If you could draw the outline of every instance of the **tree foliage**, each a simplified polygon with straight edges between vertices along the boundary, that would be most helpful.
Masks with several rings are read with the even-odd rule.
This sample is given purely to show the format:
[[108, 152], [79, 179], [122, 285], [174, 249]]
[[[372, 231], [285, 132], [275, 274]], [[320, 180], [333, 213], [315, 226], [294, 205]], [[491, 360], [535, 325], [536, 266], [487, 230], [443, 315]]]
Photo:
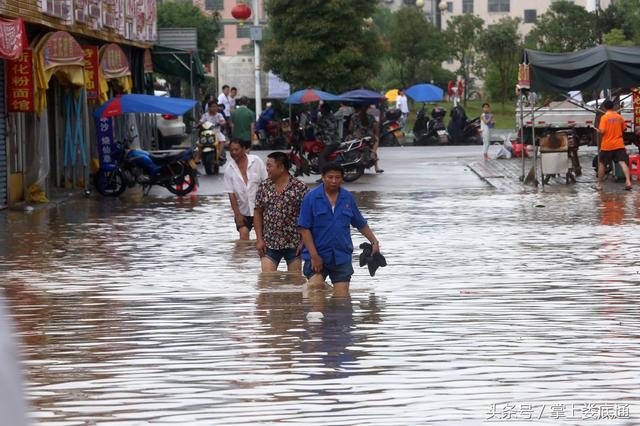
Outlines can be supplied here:
[[[483, 19], [475, 15], [469, 14], [464, 14], [451, 18], [448, 23], [445, 33], [448, 49], [453, 58], [460, 62], [460, 73], [464, 78], [466, 82], [470, 81], [471, 68], [477, 61], [477, 41], [483, 30], [484, 23]], [[465, 91], [465, 103], [466, 97], [468, 91]]]
[[363, 86], [378, 72], [381, 46], [378, 34], [375, 30], [364, 25], [363, 19], [371, 16], [375, 12], [376, 0], [267, 0], [265, 5], [269, 18], [269, 28], [272, 38], [265, 45], [265, 61], [268, 68], [298, 89], [312, 86], [335, 92], [339, 92]]
[[485, 81], [485, 87], [495, 99], [503, 102], [510, 98], [511, 89], [516, 81], [518, 67], [522, 54], [522, 47], [521, 38], [518, 30], [521, 20], [517, 18], [508, 18], [500, 19], [498, 24], [493, 26], [484, 32], [478, 42], [483, 57]]
[[158, 6], [157, 16], [158, 28], [196, 28], [198, 40], [197, 43], [199, 55], [203, 63], [210, 63], [216, 46], [218, 34], [220, 30], [218, 23], [218, 15], [214, 14], [210, 16], [204, 14], [198, 7], [194, 6], [190, 3], [174, 2], [164, 2]]
[[444, 43], [444, 36], [426, 18], [417, 8], [405, 7], [394, 13], [390, 22], [387, 40], [390, 46], [390, 55], [397, 63], [399, 80], [402, 86], [409, 86], [427, 80], [432, 80], [441, 68], [441, 64], [447, 57], [446, 49], [443, 49]]
[[614, 28], [603, 36], [603, 42], [605, 45], [616, 46], [632, 46], [635, 44], [631, 41], [626, 39], [625, 34], [623, 30], [618, 28]]
[[553, 2], [547, 12], [540, 16], [530, 35], [530, 39], [534, 41], [538, 49], [550, 52], [570, 52], [595, 46], [598, 41], [598, 24], [596, 15], [587, 11], [584, 7], [565, 1]]
[[[598, 29], [601, 34], [607, 34], [616, 29], [621, 30], [624, 36], [624, 40], [628, 40], [636, 44], [640, 44], [640, 0], [619, 0], [611, 4], [601, 13], [598, 25]], [[609, 35], [609, 38], [614, 37], [614, 41], [619, 42], [619, 35]]]

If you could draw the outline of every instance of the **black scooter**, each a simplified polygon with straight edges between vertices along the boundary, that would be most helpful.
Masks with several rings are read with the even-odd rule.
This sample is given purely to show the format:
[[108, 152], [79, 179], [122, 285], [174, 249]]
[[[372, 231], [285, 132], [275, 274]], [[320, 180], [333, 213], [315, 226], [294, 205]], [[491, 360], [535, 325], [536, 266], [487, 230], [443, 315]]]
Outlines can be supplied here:
[[448, 144], [450, 141], [449, 134], [444, 123], [444, 118], [446, 115], [446, 111], [444, 108], [436, 107], [431, 111], [431, 119], [428, 118], [424, 105], [418, 112], [416, 121], [413, 129], [415, 145], [441, 145]]
[[458, 105], [459, 106], [454, 107], [450, 113], [451, 119], [447, 130], [449, 134], [451, 143], [454, 144], [466, 145], [470, 144], [475, 145], [477, 144], [482, 145], [482, 139], [480, 131], [480, 120], [479, 116], [469, 121], [464, 108]]

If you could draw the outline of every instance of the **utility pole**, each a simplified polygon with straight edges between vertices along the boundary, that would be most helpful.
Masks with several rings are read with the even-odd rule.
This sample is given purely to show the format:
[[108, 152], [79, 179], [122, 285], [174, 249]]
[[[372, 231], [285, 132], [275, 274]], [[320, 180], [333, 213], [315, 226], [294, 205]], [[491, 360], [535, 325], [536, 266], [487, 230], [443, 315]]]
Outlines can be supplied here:
[[255, 108], [256, 118], [260, 115], [262, 111], [261, 84], [261, 73], [260, 50], [260, 42], [262, 38], [262, 33], [259, 20], [259, 8], [258, 0], [253, 0], [253, 12], [254, 34], [251, 35], [254, 42], [254, 54], [255, 76], [255, 100], [256, 104]]

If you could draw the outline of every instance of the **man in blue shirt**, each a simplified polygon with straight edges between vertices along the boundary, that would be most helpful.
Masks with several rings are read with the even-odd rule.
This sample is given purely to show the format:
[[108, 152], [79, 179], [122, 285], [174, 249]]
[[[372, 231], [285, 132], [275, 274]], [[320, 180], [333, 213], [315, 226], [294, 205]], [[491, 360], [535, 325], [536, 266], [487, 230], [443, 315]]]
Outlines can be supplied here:
[[350, 226], [357, 228], [371, 243], [373, 247], [372, 253], [379, 252], [380, 248], [378, 241], [360, 212], [351, 193], [345, 189], [341, 188], [344, 176], [344, 170], [341, 165], [334, 163], [327, 163], [322, 170], [322, 184], [308, 193], [302, 202], [298, 224], [304, 247], [302, 257], [305, 262], [303, 270], [304, 274], [308, 279], [310, 287], [320, 287], [324, 285], [325, 277], [330, 276], [334, 288], [334, 292], [337, 297], [348, 297], [349, 284], [353, 273], [352, 260], [353, 247], [350, 230]]

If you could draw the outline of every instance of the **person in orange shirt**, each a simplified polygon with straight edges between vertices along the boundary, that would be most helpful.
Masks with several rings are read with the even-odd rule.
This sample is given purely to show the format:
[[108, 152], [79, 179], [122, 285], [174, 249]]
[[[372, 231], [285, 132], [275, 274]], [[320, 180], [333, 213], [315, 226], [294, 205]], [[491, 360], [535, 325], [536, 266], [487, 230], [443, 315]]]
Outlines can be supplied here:
[[631, 190], [631, 183], [628, 165], [628, 156], [624, 145], [623, 134], [626, 128], [626, 124], [623, 117], [614, 110], [614, 106], [612, 100], [606, 100], [603, 104], [606, 113], [601, 117], [598, 131], [602, 136], [599, 157], [597, 190], [602, 189], [602, 184], [605, 172], [605, 167], [608, 162], [618, 162], [623, 171], [626, 181], [625, 190]]

